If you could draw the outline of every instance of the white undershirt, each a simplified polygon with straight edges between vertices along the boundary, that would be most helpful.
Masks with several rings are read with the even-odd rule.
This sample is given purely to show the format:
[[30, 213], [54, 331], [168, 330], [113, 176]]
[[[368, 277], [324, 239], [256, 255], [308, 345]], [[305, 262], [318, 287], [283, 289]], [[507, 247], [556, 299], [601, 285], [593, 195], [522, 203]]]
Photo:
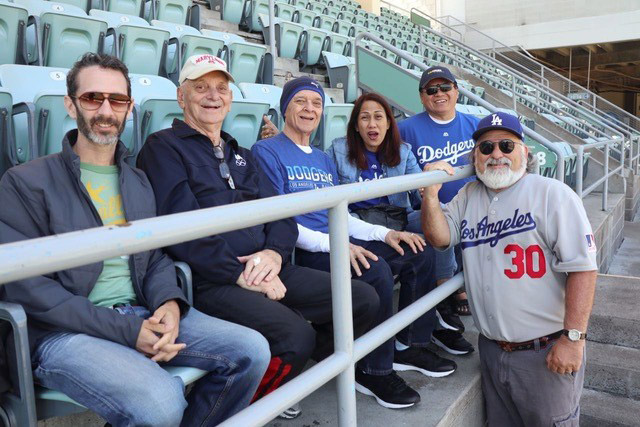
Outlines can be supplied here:
[[454, 117], [452, 119], [446, 120], [441, 120], [437, 119], [430, 115], [428, 116], [437, 124], [443, 125], [451, 123], [455, 118], [455, 114]]
[[[391, 230], [385, 227], [371, 224], [349, 215], [348, 218], [348, 228], [350, 236], [363, 241], [380, 241], [384, 242], [387, 234]], [[330, 247], [329, 234], [318, 231], [314, 231], [297, 223], [299, 234], [296, 247], [312, 252], [330, 252]]]

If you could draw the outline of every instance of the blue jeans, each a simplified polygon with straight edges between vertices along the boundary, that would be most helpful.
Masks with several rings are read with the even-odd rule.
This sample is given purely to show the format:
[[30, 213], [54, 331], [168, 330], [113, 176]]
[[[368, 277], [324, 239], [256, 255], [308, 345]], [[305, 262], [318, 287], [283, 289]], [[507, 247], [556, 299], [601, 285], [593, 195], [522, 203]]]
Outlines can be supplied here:
[[[436, 281], [451, 278], [457, 271], [457, 267], [456, 258], [454, 252], [454, 248], [450, 248], [445, 251], [441, 251], [435, 250], [435, 268], [434, 275]], [[421, 221], [421, 210], [416, 210], [408, 213], [408, 224], [405, 231], [422, 234]]]
[[[99, 414], [114, 426], [176, 426], [180, 424], [187, 426], [215, 426], [248, 405], [268, 365], [270, 356], [268, 343], [260, 334], [248, 328], [208, 316], [192, 308], [180, 322], [177, 342], [188, 344], [166, 365], [194, 367], [211, 372], [196, 382], [185, 401], [183, 380], [167, 373], [160, 365], [136, 350], [117, 343], [83, 334], [60, 332], [51, 334], [42, 339], [32, 357], [35, 366], [34, 375], [36, 381], [46, 387], [63, 392], [76, 401]], [[147, 308], [127, 306], [117, 310], [124, 315], [134, 315], [144, 318], [151, 316]]]

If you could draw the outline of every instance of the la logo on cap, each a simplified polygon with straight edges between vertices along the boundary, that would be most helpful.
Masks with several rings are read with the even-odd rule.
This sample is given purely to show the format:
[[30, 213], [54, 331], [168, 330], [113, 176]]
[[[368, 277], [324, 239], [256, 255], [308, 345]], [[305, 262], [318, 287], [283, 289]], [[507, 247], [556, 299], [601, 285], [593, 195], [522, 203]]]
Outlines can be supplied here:
[[494, 126], [502, 126], [502, 121], [500, 117], [497, 114], [493, 114], [492, 116], [492, 120], [491, 125]]

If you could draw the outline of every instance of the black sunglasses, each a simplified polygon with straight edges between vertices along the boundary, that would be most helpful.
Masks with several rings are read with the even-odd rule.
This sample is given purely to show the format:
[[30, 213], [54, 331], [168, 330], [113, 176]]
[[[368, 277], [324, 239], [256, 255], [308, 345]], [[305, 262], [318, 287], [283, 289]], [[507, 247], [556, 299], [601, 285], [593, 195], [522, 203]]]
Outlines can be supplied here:
[[454, 84], [450, 83], [443, 83], [431, 86], [429, 86], [423, 89], [423, 93], [424, 92], [428, 95], [435, 95], [439, 90], [443, 92], [447, 92], [451, 91], [454, 87]]
[[490, 141], [484, 141], [477, 144], [478, 150], [484, 155], [490, 155], [494, 150], [495, 144], [498, 144], [499, 149], [502, 153], [507, 154], [511, 153], [514, 149], [517, 142], [509, 139], [504, 139], [496, 142]]
[[219, 169], [221, 177], [227, 180], [230, 188], [235, 190], [235, 185], [232, 176], [231, 176], [229, 167], [224, 158], [224, 154], [223, 150], [220, 145], [214, 145], [213, 148], [214, 156], [220, 161], [220, 165]]
[[71, 96], [79, 101], [81, 107], [86, 110], [91, 111], [97, 110], [101, 107], [105, 100], [108, 100], [112, 110], [115, 112], [122, 112], [127, 110], [131, 102], [131, 98], [129, 96], [122, 94], [106, 94], [98, 92], [87, 92], [78, 96]]

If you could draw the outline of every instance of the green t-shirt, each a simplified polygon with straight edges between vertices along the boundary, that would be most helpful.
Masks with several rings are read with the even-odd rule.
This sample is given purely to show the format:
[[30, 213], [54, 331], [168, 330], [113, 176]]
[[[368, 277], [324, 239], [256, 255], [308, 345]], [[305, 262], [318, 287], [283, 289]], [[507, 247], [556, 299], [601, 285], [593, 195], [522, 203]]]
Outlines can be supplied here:
[[[94, 205], [100, 216], [104, 225], [122, 224], [126, 222], [119, 185], [118, 166], [103, 166], [81, 163], [81, 180], [88, 192]], [[110, 307], [116, 304], [135, 303], [136, 297], [133, 287], [128, 259], [126, 255], [105, 260], [103, 269], [94, 287], [88, 297], [95, 306]]]

